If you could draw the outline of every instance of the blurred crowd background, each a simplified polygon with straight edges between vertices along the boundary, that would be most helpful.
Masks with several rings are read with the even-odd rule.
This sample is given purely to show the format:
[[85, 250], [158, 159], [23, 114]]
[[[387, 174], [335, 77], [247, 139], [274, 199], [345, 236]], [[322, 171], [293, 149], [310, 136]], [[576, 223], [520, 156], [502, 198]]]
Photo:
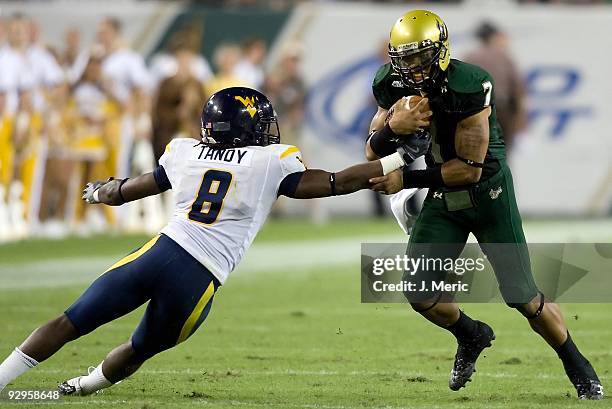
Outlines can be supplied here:
[[[178, 137], [198, 137], [200, 132], [199, 117], [203, 103], [214, 91], [231, 86], [249, 86], [260, 90], [270, 97], [280, 118], [284, 143], [301, 145], [308, 89], [302, 65], [303, 45], [298, 41], [286, 42], [276, 50], [274, 62], [270, 63], [270, 40], [258, 36], [242, 35], [240, 42], [231, 39], [205, 44], [204, 23], [196, 18], [184, 20], [153, 54], [146, 55], [131, 48], [131, 39], [125, 35], [124, 22], [113, 15], [113, 7], [108, 7], [108, 14], [96, 16], [97, 23], [85, 34], [81, 26], [61, 26], [61, 42], [49, 42], [38, 18], [20, 11], [0, 15], [0, 241], [35, 235], [63, 235], [69, 232], [84, 233], [112, 228], [127, 230], [156, 230], [164, 221], [169, 208], [163, 201], [153, 200], [124, 210], [85, 206], [80, 200], [80, 190], [86, 181], [104, 179], [110, 175], [125, 177], [152, 170], [170, 139]], [[509, 39], [500, 27], [490, 21], [482, 21], [471, 31], [478, 44], [464, 59], [482, 66], [491, 72], [496, 82], [497, 109], [511, 150], [515, 135], [524, 134], [527, 126], [524, 83], [521, 72], [509, 50]], [[210, 5], [250, 6], [261, 3], [254, 0], [237, 0], [230, 2], [204, 2]], [[372, 195], [374, 214], [385, 215], [385, 206], [377, 195]], [[295, 2], [274, 1], [264, 3], [271, 8], [291, 7]], [[381, 63], [386, 61], [386, 44], [383, 40], [378, 56]], [[601, 3], [605, 1], [558, 1], [545, 3]], [[317, 218], [316, 204], [305, 209]], [[212, 49], [208, 58], [201, 52], [206, 48]], [[419, 6], [419, 2], [413, 2], [406, 9]]]
[[[121, 224], [121, 215], [111, 209], [104, 209], [104, 221], [99, 216], [87, 217], [86, 208], [79, 199], [80, 189], [87, 181], [105, 178], [109, 175], [130, 176], [151, 170], [171, 139], [179, 137], [198, 137], [200, 130], [199, 118], [204, 101], [219, 89], [235, 86], [247, 86], [261, 90], [273, 100], [277, 112], [283, 119], [283, 142], [295, 143], [302, 122], [305, 87], [299, 71], [300, 48], [297, 44], [283, 52], [278, 65], [272, 70], [263, 70], [269, 47], [262, 38], [250, 37], [239, 43], [228, 42], [216, 45], [210, 62], [201, 54], [202, 24], [195, 20], [174, 33], [163, 50], [146, 61], [144, 56], [132, 50], [122, 34], [122, 23], [111, 15], [100, 18], [93, 43], [85, 46], [79, 28], [65, 27], [63, 44], [58, 47], [47, 43], [37, 20], [21, 12], [0, 18], [0, 176], [0, 213], [5, 219], [0, 225], [0, 236], [7, 238], [23, 237], [34, 230], [41, 234], [61, 235], [67, 231], [88, 230]], [[152, 213], [148, 222], [132, 214], [123, 218], [131, 230], [156, 229], [163, 220], [160, 209], [140, 211]]]

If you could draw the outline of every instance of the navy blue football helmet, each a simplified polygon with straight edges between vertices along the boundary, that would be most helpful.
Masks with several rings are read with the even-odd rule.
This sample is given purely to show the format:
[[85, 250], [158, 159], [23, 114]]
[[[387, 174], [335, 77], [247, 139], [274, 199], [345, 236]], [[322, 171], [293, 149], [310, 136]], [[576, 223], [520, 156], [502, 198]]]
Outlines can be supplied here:
[[231, 87], [217, 92], [210, 97], [204, 106], [201, 117], [201, 132], [202, 140], [205, 145], [220, 148], [231, 148], [256, 145], [263, 146], [280, 143], [280, 133], [276, 114], [268, 98], [260, 92], [250, 88], [242, 87]]

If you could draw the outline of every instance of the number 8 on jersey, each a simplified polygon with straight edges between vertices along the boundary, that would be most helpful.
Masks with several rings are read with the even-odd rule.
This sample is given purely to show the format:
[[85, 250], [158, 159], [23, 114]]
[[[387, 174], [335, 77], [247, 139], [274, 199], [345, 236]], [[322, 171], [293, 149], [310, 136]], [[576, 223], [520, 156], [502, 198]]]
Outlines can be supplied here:
[[217, 219], [223, 206], [223, 201], [229, 190], [233, 177], [230, 172], [212, 169], [205, 172], [196, 198], [193, 203], [190, 211], [188, 215], [189, 219], [196, 222], [206, 224], [213, 224]]

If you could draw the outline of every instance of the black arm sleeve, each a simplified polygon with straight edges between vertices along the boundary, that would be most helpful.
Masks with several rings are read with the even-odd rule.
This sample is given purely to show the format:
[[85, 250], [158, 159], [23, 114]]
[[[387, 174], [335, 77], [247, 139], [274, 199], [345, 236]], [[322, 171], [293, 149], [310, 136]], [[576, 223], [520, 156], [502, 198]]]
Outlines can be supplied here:
[[403, 178], [404, 188], [436, 188], [446, 186], [442, 177], [441, 166], [437, 166], [421, 170], [409, 170], [407, 166], [403, 168]]
[[377, 156], [382, 157], [392, 154], [396, 151], [397, 145], [392, 139], [397, 137], [388, 124], [386, 124], [383, 128], [372, 133], [369, 139], [370, 143], [370, 147]]
[[297, 188], [302, 177], [304, 173], [305, 172], [298, 172], [292, 173], [286, 176], [282, 181], [279, 187], [278, 191], [277, 196], [283, 195], [289, 197], [294, 197]]
[[168, 190], [172, 188], [171, 184], [163, 167], [163, 166], [159, 165], [158, 167], [154, 169], [153, 174], [155, 181], [161, 192], [167, 191]]

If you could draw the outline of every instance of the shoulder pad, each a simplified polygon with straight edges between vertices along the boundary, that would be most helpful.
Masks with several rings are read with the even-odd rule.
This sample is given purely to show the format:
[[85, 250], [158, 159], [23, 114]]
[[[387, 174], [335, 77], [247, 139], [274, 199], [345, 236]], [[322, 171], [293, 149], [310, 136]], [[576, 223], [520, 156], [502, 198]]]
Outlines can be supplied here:
[[[393, 74], [393, 70], [390, 63], [388, 63], [381, 66], [376, 73], [372, 85], [372, 91], [378, 105], [382, 108], [389, 109], [395, 102], [392, 95], [393, 91], [392, 90], [394, 78]], [[397, 80], [401, 81], [398, 76]]]
[[168, 152], [172, 151], [173, 149], [177, 149], [181, 146], [188, 145], [193, 146], [199, 143], [199, 141], [193, 138], [174, 138], [167, 144], [165, 149], [167, 153]]
[[274, 144], [274, 149], [275, 155], [282, 159], [288, 156], [293, 153], [300, 153], [300, 149], [296, 146], [292, 145], [280, 144], [276, 144], [275, 146]]
[[486, 71], [480, 67], [457, 60], [452, 59], [449, 66], [448, 79], [448, 87], [458, 93], [476, 93], [483, 92], [483, 82], [489, 81], [493, 83], [491, 75]]
[[392, 72], [392, 68], [390, 63], [387, 63], [378, 68], [378, 69], [376, 73], [372, 84], [373, 88], [379, 86], [390, 76]]

